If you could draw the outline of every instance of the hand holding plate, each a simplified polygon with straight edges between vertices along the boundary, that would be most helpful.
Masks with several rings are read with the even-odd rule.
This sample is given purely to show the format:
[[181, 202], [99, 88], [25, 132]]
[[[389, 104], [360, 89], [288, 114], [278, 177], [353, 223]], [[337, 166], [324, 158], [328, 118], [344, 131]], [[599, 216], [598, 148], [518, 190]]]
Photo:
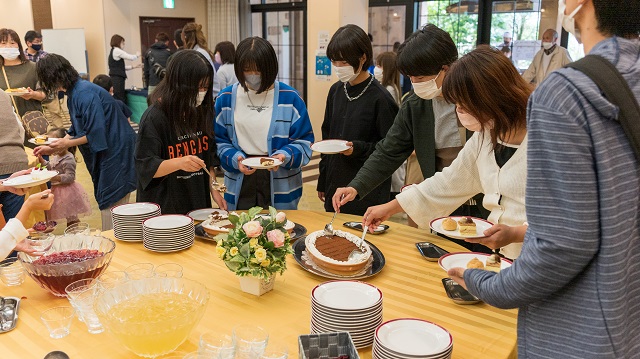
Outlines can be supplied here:
[[341, 152], [340, 153], [345, 156], [349, 156], [352, 155], [353, 151], [353, 142], [347, 142], [346, 145], [350, 147], [349, 148]]
[[250, 175], [254, 173], [256, 170], [257, 169], [253, 168], [243, 165], [242, 162], [245, 158], [243, 156], [239, 156], [238, 159], [238, 165], [239, 169], [242, 173], [246, 175]]

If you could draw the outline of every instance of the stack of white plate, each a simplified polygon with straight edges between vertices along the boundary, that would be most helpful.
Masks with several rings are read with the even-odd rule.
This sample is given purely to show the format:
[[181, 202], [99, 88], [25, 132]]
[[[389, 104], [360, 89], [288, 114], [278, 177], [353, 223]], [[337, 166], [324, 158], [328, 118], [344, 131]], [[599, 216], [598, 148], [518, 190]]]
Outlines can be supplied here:
[[373, 285], [358, 281], [332, 281], [323, 283], [315, 287], [312, 292], [311, 329], [312, 334], [332, 332], [349, 332], [356, 348], [364, 348], [372, 345], [376, 327], [382, 323], [382, 292]]
[[112, 219], [115, 237], [120, 240], [127, 241], [142, 241], [143, 237], [143, 232], [142, 223], [148, 219], [160, 215], [161, 211], [158, 204], [146, 202], [140, 202], [115, 206], [111, 208]]
[[419, 319], [405, 318], [388, 321], [380, 325], [376, 330], [372, 353], [372, 359], [441, 359], [450, 358], [453, 348], [453, 343], [451, 334], [444, 328], [434, 323]]
[[145, 248], [155, 252], [173, 252], [187, 249], [193, 245], [195, 236], [195, 229], [193, 219], [187, 216], [181, 215], [162, 215], [148, 219], [143, 222], [143, 244]]

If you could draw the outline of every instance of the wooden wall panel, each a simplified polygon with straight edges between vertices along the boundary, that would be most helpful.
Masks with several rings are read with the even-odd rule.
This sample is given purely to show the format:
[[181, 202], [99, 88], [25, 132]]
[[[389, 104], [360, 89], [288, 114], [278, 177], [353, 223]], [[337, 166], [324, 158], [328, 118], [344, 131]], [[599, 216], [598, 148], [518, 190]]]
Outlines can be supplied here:
[[53, 28], [52, 19], [51, 5], [50, 0], [31, 0], [33, 16], [34, 26], [34, 30], [39, 32], [43, 29], [49, 29]]

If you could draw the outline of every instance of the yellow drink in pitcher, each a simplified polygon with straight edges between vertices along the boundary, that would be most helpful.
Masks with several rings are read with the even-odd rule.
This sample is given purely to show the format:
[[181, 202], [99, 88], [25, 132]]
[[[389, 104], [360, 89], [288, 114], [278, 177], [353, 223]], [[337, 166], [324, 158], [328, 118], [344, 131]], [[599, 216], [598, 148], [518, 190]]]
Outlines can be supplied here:
[[106, 318], [100, 319], [109, 321], [111, 331], [128, 349], [141, 356], [152, 358], [175, 350], [187, 337], [201, 316], [199, 312], [205, 308], [186, 294], [172, 293], [155, 293], [137, 296], [114, 305], [106, 314]]

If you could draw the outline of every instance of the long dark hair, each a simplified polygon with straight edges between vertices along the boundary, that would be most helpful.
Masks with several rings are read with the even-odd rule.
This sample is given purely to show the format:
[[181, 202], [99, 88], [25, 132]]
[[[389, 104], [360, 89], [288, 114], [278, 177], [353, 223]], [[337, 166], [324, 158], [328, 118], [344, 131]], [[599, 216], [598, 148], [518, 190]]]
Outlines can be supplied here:
[[79, 79], [79, 75], [67, 59], [60, 55], [54, 54], [49, 54], [41, 58], [36, 64], [36, 72], [42, 88], [47, 95], [56, 94], [60, 88], [67, 90], [71, 90]]
[[258, 94], [268, 90], [274, 83], [276, 79], [278, 71], [278, 61], [277, 56], [273, 47], [268, 41], [260, 37], [251, 37], [243, 40], [238, 44], [235, 55], [234, 68], [235, 73], [240, 85], [248, 92], [244, 71], [258, 71], [261, 75], [261, 87], [256, 91]]
[[[150, 102], [160, 108], [168, 116], [170, 127], [174, 129], [178, 135], [186, 135], [195, 131], [204, 130], [207, 135], [213, 135], [213, 99], [212, 88], [213, 68], [206, 58], [196, 50], [183, 50], [173, 54], [167, 66], [165, 76], [153, 93]], [[207, 93], [201, 105], [196, 107], [197, 96], [202, 83], [207, 89]]]
[[383, 70], [383, 78], [381, 83], [384, 87], [391, 86], [395, 89], [397, 98], [401, 97], [400, 86], [400, 75], [396, 63], [397, 57], [396, 53], [392, 52], [384, 52], [379, 54], [376, 58], [376, 64], [380, 66]]
[[[10, 39], [18, 44], [18, 48], [20, 53], [18, 57], [22, 63], [27, 62], [22, 45], [20, 39], [19, 35], [12, 29], [2, 28], [0, 31], [0, 42], [5, 42]], [[4, 66], [4, 58], [0, 55], [0, 66]]]
[[450, 68], [443, 82], [442, 92], [445, 100], [460, 107], [478, 120], [484, 132], [492, 122], [492, 127], [490, 131], [493, 148], [497, 147], [497, 138], [505, 139], [519, 130], [526, 128], [526, 118], [527, 102], [533, 89], [520, 75], [509, 59], [498, 50], [486, 45], [481, 45], [455, 62]]

